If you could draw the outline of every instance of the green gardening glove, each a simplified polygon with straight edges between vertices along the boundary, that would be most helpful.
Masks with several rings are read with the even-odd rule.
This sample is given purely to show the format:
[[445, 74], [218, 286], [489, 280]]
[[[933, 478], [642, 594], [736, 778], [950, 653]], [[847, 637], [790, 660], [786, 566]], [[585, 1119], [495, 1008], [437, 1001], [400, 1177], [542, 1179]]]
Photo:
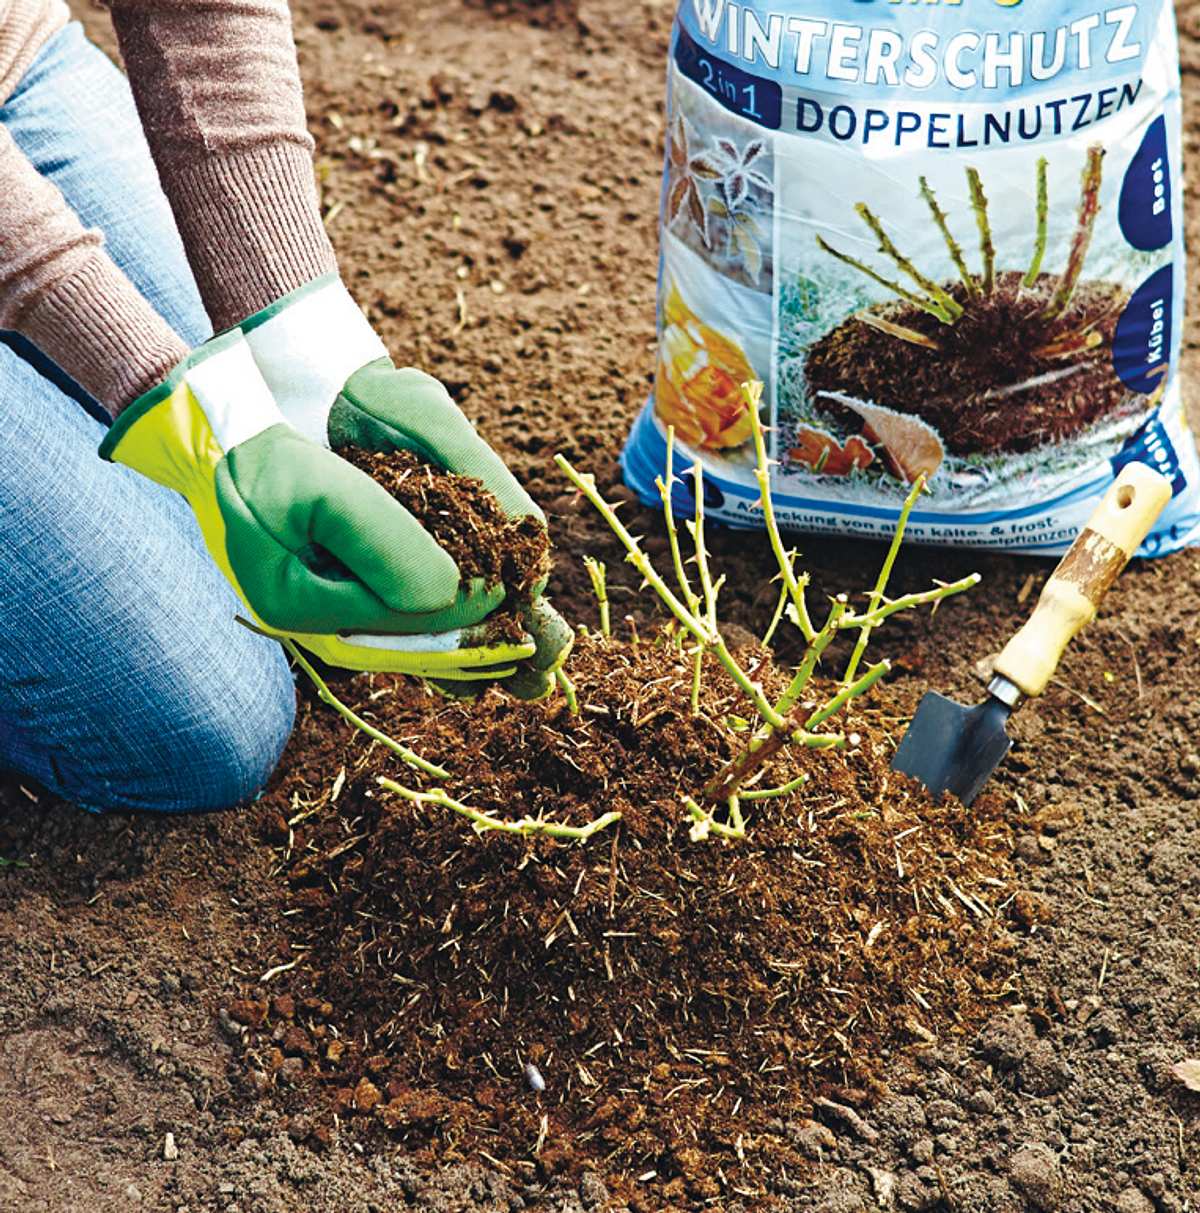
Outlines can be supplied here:
[[[376, 451], [405, 450], [449, 471], [481, 480], [511, 516], [533, 516], [544, 522], [545, 517], [496, 453], [482, 440], [440, 382], [417, 369], [396, 369], [383, 344], [337, 276], [328, 274], [245, 321], [241, 327], [258, 366], [288, 422], [313, 442], [336, 450], [349, 444]], [[505, 686], [520, 697], [539, 698], [552, 688], [555, 674], [569, 655], [573, 632], [541, 597], [544, 584], [535, 587], [534, 605], [527, 622], [537, 650]]]
[[[503, 600], [504, 588], [462, 583], [457, 566], [413, 516], [375, 482], [322, 445], [310, 441], [288, 423], [268, 388], [240, 331], [220, 335], [191, 354], [162, 385], [133, 402], [119, 416], [102, 443], [99, 453], [183, 494], [195, 514], [211, 556], [265, 632], [293, 638], [325, 661], [361, 669], [383, 669], [453, 680], [493, 679], [515, 673], [518, 663], [536, 654], [536, 643], [488, 643], [486, 617]], [[405, 645], [396, 633], [418, 637]]]

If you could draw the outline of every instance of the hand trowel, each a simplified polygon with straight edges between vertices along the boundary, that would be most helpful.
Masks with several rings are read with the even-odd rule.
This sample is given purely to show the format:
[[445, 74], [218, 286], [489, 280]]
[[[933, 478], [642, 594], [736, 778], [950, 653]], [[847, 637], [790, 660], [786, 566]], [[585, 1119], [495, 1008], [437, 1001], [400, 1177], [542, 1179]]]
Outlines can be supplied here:
[[1049, 683], [1069, 642], [1095, 618], [1099, 605], [1172, 497], [1171, 482], [1143, 463], [1130, 463], [1122, 470], [1085, 527], [1046, 584], [1031, 618], [1012, 638], [996, 660], [986, 701], [970, 709], [933, 691], [926, 693], [893, 759], [892, 767], [921, 781], [936, 798], [949, 791], [968, 807], [1012, 746], [1005, 727], [1010, 715], [1025, 698], [1041, 696]]

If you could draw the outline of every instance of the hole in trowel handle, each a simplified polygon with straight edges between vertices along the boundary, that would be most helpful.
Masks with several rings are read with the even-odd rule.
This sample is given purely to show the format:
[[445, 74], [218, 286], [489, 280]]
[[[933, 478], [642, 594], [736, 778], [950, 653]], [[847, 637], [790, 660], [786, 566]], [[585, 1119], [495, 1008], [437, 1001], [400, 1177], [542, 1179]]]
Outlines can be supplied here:
[[1128, 509], [1133, 503], [1135, 499], [1135, 490], [1129, 486], [1123, 486], [1119, 492], [1117, 498], [1117, 504], [1120, 509]]

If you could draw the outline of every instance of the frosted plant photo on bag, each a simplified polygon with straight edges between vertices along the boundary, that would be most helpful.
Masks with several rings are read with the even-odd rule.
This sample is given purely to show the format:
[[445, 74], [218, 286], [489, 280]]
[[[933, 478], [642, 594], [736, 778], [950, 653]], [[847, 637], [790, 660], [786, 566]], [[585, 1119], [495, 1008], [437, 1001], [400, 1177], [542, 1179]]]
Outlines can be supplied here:
[[739, 284], [769, 294], [773, 288], [774, 262], [772, 248], [774, 169], [770, 140], [757, 128], [717, 109], [689, 82], [673, 72], [672, 101], [668, 127], [664, 230], [698, 254], [715, 270]]
[[1115, 455], [1162, 398], [1163, 374], [1147, 392], [1131, 391], [1113, 364], [1118, 325], [1138, 285], [1153, 272], [1157, 259], [1110, 235], [1126, 167], [1102, 145], [1073, 143], [1040, 156], [1014, 152], [954, 162], [936, 162], [910, 183], [895, 180], [892, 169], [869, 164], [856, 181], [815, 191], [810, 181], [781, 173], [785, 222], [797, 238], [779, 293], [780, 453], [787, 471], [899, 494], [920, 475], [943, 497], [985, 500], [996, 470], [1020, 468], [1043, 485], [1098, 457]]

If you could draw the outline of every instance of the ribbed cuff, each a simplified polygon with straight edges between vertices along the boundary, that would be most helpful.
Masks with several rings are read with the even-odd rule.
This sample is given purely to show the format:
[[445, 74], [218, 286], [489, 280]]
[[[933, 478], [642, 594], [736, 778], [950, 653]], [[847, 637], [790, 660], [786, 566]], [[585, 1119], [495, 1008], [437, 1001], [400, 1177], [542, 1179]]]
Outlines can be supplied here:
[[0, 105], [8, 100], [48, 40], [62, 29], [70, 19], [70, 14], [62, 0], [8, 0], [0, 26]]
[[114, 416], [133, 400], [163, 380], [188, 353], [188, 347], [101, 249], [77, 270], [40, 295], [36, 305], [18, 319], [17, 329], [92, 395]]
[[273, 142], [231, 153], [209, 153], [191, 165], [175, 167], [163, 180], [204, 302], [216, 331], [229, 328], [311, 281], [336, 270], [336, 260], [322, 222], [310, 150], [297, 143]]

